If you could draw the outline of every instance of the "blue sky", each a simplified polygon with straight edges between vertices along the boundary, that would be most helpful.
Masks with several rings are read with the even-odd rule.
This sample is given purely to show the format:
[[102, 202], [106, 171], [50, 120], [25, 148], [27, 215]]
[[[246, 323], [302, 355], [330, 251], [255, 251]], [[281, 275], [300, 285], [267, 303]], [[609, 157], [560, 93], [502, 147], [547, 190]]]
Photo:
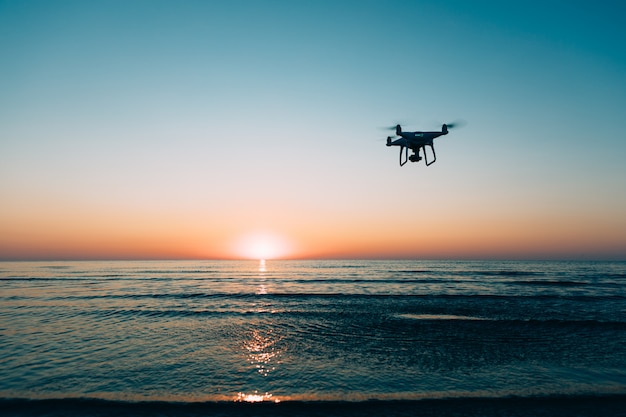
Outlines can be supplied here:
[[[72, 229], [73, 244], [57, 255], [69, 257], [82, 240], [106, 241], [110, 252], [116, 241], [186, 240], [199, 249], [192, 256], [228, 256], [218, 248], [245, 230], [270, 230], [294, 241], [294, 256], [511, 257], [626, 258], [626, 146], [623, 133], [626, 108], [626, 30], [623, 23], [626, 7], [621, 2], [295, 1], [0, 1], [0, 192], [7, 203], [0, 210], [1, 258], [41, 256], [46, 247], [63, 247], [62, 230]], [[385, 147], [382, 126], [403, 122], [407, 129], [431, 130], [458, 118], [468, 123], [435, 142], [438, 161], [428, 168], [419, 163], [398, 167], [398, 149]]]

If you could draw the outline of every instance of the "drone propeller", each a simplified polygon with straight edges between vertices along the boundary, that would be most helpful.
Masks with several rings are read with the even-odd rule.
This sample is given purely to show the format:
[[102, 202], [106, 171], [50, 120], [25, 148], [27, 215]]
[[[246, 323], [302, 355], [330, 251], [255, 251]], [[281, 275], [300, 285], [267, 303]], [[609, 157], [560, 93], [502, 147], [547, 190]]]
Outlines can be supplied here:
[[395, 131], [398, 125], [400, 125], [403, 130], [404, 130], [405, 125], [409, 125], [413, 126], [415, 124], [413, 120], [409, 121], [405, 120], [398, 120], [396, 119], [392, 125], [388, 125], [379, 127], [379, 129], [384, 130], [386, 130]]
[[449, 129], [458, 128], [463, 126], [467, 123], [466, 122], [462, 120], [458, 120], [451, 123], [446, 123], [447, 128]]
[[394, 131], [396, 130], [397, 125], [402, 125], [399, 123], [397, 124], [392, 126], [388, 126], [380, 127], [379, 129], [383, 130], [387, 130]]

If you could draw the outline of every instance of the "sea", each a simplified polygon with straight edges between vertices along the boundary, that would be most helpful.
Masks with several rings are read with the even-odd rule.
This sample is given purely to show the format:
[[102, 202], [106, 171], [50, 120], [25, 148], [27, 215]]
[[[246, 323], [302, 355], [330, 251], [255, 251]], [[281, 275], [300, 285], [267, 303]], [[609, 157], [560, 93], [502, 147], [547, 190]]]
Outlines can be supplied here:
[[288, 261], [284, 260], [210, 261], [136, 261], [0, 262], [0, 414], [7, 416], [148, 416], [270, 416], [274, 415], [365, 416], [403, 415], [442, 416], [626, 416], [626, 262], [359, 260]]

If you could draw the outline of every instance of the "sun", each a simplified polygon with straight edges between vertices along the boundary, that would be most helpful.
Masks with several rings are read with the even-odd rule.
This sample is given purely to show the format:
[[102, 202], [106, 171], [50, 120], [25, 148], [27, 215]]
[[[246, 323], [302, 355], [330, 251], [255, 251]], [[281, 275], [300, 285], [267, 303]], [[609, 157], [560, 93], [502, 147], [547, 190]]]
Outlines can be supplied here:
[[280, 258], [289, 254], [291, 245], [286, 239], [274, 233], [265, 231], [261, 232], [252, 232], [241, 237], [236, 241], [234, 250], [237, 255], [244, 258], [251, 259], [266, 260]]

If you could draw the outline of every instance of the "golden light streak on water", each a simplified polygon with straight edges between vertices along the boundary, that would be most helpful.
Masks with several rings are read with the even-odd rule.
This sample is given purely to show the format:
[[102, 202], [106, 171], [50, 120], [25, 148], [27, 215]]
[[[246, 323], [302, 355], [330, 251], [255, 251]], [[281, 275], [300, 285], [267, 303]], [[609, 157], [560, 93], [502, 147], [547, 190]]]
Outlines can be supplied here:
[[237, 402], [247, 402], [251, 403], [266, 402], [271, 402], [278, 403], [281, 401], [278, 399], [274, 399], [270, 393], [259, 394], [257, 390], [252, 394], [247, 394], [240, 392], [237, 396], [234, 401]]

